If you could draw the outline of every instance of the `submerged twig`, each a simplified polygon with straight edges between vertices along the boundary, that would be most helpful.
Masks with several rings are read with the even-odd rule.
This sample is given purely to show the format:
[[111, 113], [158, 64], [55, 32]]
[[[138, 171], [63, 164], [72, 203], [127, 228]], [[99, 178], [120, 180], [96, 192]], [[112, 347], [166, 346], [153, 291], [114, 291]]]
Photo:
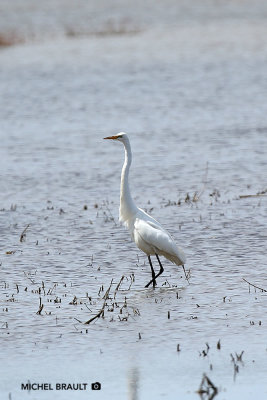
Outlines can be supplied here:
[[189, 277], [190, 279], [190, 268], [187, 273], [184, 266], [184, 265], [182, 265], [185, 277], [186, 281], [187, 279], [188, 284], [190, 284]]
[[203, 180], [203, 186], [199, 194], [197, 194], [197, 193], [196, 191], [193, 198], [193, 202], [195, 202], [199, 201], [200, 198], [204, 192], [207, 184], [208, 168], [209, 164], [207, 161], [206, 166], [205, 172]]
[[26, 273], [24, 270], [24, 274], [28, 280], [29, 279], [31, 282], [31, 283], [35, 284], [35, 282], [31, 277], [30, 279], [30, 275], [29, 277], [27, 273], [26, 275]]
[[133, 272], [130, 276], [131, 283], [130, 284], [128, 290], [129, 291], [132, 285], [135, 281], [135, 277]]
[[124, 278], [124, 276], [123, 274], [118, 284], [115, 289], [114, 294], [114, 301], [116, 296], [118, 290], [119, 290], [121, 284]]
[[28, 224], [23, 231], [20, 236], [20, 242], [23, 242], [25, 240], [26, 236], [26, 232], [30, 225], [31, 224]]
[[44, 304], [42, 303], [41, 296], [40, 299], [39, 309], [36, 313], [37, 315], [41, 315], [42, 309], [43, 311]]
[[207, 400], [212, 400], [217, 395], [218, 391], [218, 389], [208, 377], [206, 374], [203, 374], [203, 377], [198, 391], [197, 392], [201, 397], [201, 399], [204, 399], [204, 395]]
[[239, 362], [242, 365], [244, 365], [242, 358], [244, 351], [244, 350], [238, 355], [235, 351], [235, 358], [231, 352], [230, 354], [231, 360], [233, 364], [234, 368], [234, 374], [233, 378], [235, 381], [237, 373], [239, 373]]
[[242, 278], [243, 280], [244, 281], [250, 285], [251, 286], [262, 291], [263, 292], [267, 292], [267, 290], [256, 285], [251, 283], [244, 278]]
[[267, 188], [266, 190], [262, 190], [262, 191], [255, 194], [239, 195], [239, 199], [246, 198], [251, 198], [255, 197], [266, 196], [267, 192]]
[[105, 293], [105, 295], [103, 297], [104, 301], [102, 307], [98, 313], [93, 317], [88, 320], [89, 321], [84, 322], [84, 324], [89, 324], [96, 319], [102, 316], [104, 316], [104, 311], [106, 304], [109, 293], [113, 282], [113, 279], [112, 279], [109, 287]]
[[49, 289], [47, 293], [47, 295], [52, 295], [53, 290], [56, 288], [56, 283], [55, 283], [52, 288]]

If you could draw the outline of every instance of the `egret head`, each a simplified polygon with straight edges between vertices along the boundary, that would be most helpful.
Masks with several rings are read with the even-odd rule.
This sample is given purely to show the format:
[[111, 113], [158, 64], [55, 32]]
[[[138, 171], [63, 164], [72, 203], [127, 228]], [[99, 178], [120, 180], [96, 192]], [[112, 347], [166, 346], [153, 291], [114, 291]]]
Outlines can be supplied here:
[[106, 137], [103, 139], [110, 139], [119, 141], [125, 143], [126, 140], [127, 142], [128, 138], [128, 137], [126, 133], [122, 132], [119, 133], [113, 136]]

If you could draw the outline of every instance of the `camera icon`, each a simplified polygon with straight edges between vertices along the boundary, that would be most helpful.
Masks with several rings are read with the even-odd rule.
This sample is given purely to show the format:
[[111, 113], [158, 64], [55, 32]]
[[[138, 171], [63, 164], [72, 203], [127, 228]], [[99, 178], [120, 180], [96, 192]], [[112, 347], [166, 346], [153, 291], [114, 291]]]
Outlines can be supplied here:
[[93, 383], [91, 385], [91, 390], [101, 390], [101, 383], [97, 382]]

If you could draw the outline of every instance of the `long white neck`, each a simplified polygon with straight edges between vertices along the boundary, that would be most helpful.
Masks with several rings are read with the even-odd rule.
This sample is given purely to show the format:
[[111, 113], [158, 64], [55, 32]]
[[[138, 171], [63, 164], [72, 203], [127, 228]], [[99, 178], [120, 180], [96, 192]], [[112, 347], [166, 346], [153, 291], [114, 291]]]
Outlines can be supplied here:
[[130, 143], [127, 137], [127, 141], [123, 142], [125, 149], [125, 159], [122, 170], [121, 177], [120, 203], [120, 220], [127, 225], [129, 224], [131, 218], [135, 215], [138, 210], [131, 196], [129, 185], [129, 171], [132, 160], [132, 155]]

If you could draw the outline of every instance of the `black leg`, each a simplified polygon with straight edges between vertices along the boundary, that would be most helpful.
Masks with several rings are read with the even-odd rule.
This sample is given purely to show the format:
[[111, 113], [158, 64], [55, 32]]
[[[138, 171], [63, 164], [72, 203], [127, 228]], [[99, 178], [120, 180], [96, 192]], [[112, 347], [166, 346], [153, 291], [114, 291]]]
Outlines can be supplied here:
[[161, 263], [158, 255], [156, 253], [156, 256], [160, 266], [160, 270], [154, 277], [145, 287], [146, 289], [153, 281], [153, 285], [154, 287], [154, 282], [155, 284], [157, 278], [163, 273], [164, 269]]
[[148, 287], [153, 281], [153, 287], [157, 286], [156, 285], [155, 277], [155, 273], [152, 263], [150, 255], [148, 255], [148, 259], [150, 264], [152, 275], [152, 280], [144, 287]]
[[164, 272], [164, 269], [162, 265], [158, 255], [156, 253], [156, 256], [160, 266], [160, 271], [159, 272], [155, 277], [155, 279], [159, 276]]

